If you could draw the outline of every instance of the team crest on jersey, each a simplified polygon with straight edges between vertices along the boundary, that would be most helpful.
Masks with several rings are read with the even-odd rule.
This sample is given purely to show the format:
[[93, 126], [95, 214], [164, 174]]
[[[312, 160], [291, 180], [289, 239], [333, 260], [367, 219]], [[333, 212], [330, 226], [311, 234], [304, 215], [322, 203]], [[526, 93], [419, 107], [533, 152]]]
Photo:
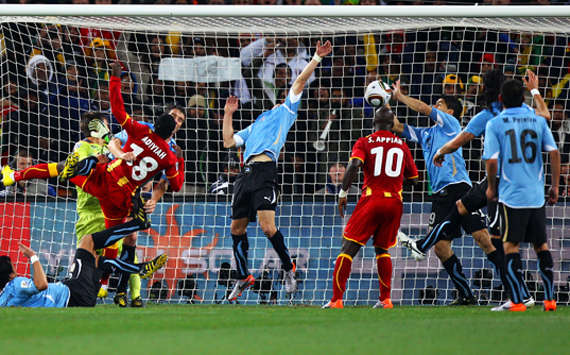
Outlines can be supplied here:
[[21, 283], [20, 287], [23, 288], [30, 288], [31, 286], [31, 280], [22, 280]]

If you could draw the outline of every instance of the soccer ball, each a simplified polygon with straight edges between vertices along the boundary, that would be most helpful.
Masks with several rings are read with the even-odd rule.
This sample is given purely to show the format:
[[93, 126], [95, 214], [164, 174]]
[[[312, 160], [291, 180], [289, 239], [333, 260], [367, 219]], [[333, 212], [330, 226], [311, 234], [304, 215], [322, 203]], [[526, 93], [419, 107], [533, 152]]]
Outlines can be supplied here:
[[370, 83], [367, 87], [365, 93], [365, 99], [368, 104], [374, 107], [378, 107], [384, 105], [388, 103], [391, 97], [391, 89], [389, 85], [381, 81], [377, 80]]

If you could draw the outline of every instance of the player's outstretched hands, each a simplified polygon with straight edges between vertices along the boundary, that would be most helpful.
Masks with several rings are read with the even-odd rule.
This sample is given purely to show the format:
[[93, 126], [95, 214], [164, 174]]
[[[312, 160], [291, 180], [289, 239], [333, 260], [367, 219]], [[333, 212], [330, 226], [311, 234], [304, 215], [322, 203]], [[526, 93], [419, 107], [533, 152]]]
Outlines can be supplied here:
[[523, 77], [523, 81], [528, 90], [530, 91], [534, 89], [538, 89], [538, 78], [537, 76], [534, 72], [527, 68], [526, 73], [526, 77]]
[[121, 76], [122, 70], [121, 64], [117, 61], [115, 61], [110, 65], [111, 69], [111, 72], [112, 76], [119, 77]]
[[233, 114], [238, 108], [239, 99], [235, 96], [230, 96], [226, 101], [225, 107], [224, 108], [224, 112], [229, 114]]
[[35, 253], [33, 250], [22, 243], [19, 243], [19, 248], [20, 250], [23, 254], [25, 256], [28, 258], [32, 258], [31, 257], [36, 254]]
[[548, 195], [548, 203], [552, 205], [556, 204], [556, 203], [558, 200], [559, 194], [558, 187], [550, 187]]
[[331, 53], [332, 51], [332, 45], [330, 41], [328, 40], [322, 45], [321, 46], [321, 41], [317, 41], [316, 48], [316, 54], [321, 57], [323, 57]]
[[346, 208], [347, 202], [347, 198], [345, 197], [343, 198], [339, 198], [338, 202], [338, 206], [339, 212], [341, 218], [344, 218], [344, 212]]
[[401, 96], [400, 80], [397, 80], [392, 86], [392, 98], [398, 102]]

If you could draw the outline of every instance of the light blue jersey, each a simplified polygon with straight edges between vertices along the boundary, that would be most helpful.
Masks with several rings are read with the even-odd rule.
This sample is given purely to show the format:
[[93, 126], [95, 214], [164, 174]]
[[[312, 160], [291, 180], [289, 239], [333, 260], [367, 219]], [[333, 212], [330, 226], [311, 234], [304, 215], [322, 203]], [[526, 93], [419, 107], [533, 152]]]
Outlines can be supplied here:
[[[121, 143], [121, 147], [125, 148], [124, 147], [128, 139], [128, 135], [126, 131], [125, 130], [121, 130], [121, 131], [113, 136], [115, 138], [119, 139]], [[175, 138], [171, 138], [168, 143], [171, 150], [175, 153], [176, 153], [174, 146], [176, 146], [176, 143], [174, 139]], [[154, 131], [154, 124], [149, 122], [141, 121], [137, 121], [140, 123], [147, 126], [152, 130]]]
[[424, 159], [431, 183], [432, 191], [437, 192], [449, 185], [464, 182], [471, 185], [470, 179], [465, 166], [465, 162], [462, 155], [462, 147], [445, 157], [442, 167], [438, 167], [433, 164], [433, 157], [442, 146], [459, 134], [461, 128], [456, 118], [451, 115], [433, 108], [430, 117], [436, 124], [431, 127], [419, 128], [405, 124], [402, 136], [410, 141], [419, 143], [422, 147]]
[[3, 290], [0, 294], [0, 306], [11, 307], [56, 307], [61, 308], [66, 307], [70, 296], [70, 291], [68, 287], [60, 282], [56, 283], [49, 283], [47, 289], [42, 291], [38, 291], [32, 280], [24, 277], [17, 277], [6, 284]]
[[558, 150], [551, 132], [544, 118], [537, 115], [526, 106], [505, 109], [502, 113], [487, 124], [483, 160], [498, 159], [500, 163], [501, 179], [499, 183], [499, 201], [512, 208], [541, 208], [544, 204], [544, 171], [541, 151], [548, 151]]
[[474, 116], [472, 118], [464, 129], [464, 132], [473, 134], [476, 138], [484, 135], [487, 122], [497, 116], [502, 110], [502, 104], [499, 102], [493, 102], [491, 105], [491, 109], [486, 108]]
[[285, 143], [288, 132], [294, 123], [297, 116], [297, 111], [300, 104], [301, 93], [296, 97], [291, 90], [284, 103], [273, 109], [262, 113], [253, 123], [246, 128], [234, 134], [234, 138], [237, 148], [245, 144], [244, 160], [247, 164], [248, 159], [253, 156], [264, 153], [268, 155], [273, 161], [277, 162], [281, 150]]

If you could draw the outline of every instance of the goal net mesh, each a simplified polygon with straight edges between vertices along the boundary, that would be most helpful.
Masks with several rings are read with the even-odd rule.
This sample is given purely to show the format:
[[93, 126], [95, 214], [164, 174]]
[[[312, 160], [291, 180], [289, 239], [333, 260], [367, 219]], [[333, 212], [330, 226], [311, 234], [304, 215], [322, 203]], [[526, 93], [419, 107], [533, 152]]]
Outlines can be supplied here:
[[[337, 215], [336, 196], [354, 141], [372, 132], [373, 109], [362, 99], [366, 84], [378, 78], [390, 84], [401, 79], [404, 92], [431, 105], [445, 92], [459, 95], [464, 105], [461, 126], [483, 108], [479, 97], [483, 72], [498, 67], [509, 77], [521, 78], [527, 68], [538, 73], [541, 91], [553, 115], [552, 129], [562, 154], [563, 170], [559, 204], [547, 208], [549, 246], [553, 252], [557, 297], [560, 303], [568, 302], [568, 281], [570, 274], [570, 215], [568, 205], [568, 155], [570, 147], [570, 125], [568, 121], [569, 64], [568, 18], [417, 18], [395, 17], [366, 18], [136, 17], [0, 17], [0, 50], [2, 99], [1, 162], [19, 170], [36, 163], [62, 161], [82, 137], [78, 119], [87, 111], [101, 111], [108, 115], [114, 134], [121, 129], [110, 113], [108, 86], [109, 64], [117, 59], [123, 65], [122, 88], [127, 110], [135, 119], [151, 121], [172, 102], [184, 107], [188, 118], [174, 137], [186, 158], [186, 181], [181, 193], [167, 193], [152, 215], [152, 229], [138, 234], [138, 259], [148, 259], [165, 252], [170, 258], [165, 268], [143, 282], [142, 295], [147, 302], [221, 302], [232, 282], [230, 269], [234, 269], [230, 231], [231, 184], [243, 162], [238, 151], [223, 149], [221, 124], [226, 97], [236, 95], [241, 104], [234, 118], [234, 129], [241, 129], [285, 97], [287, 90], [313, 54], [316, 40], [332, 40], [333, 49], [308, 82], [296, 120], [278, 162], [281, 195], [276, 221], [297, 264], [299, 288], [292, 302], [319, 305], [331, 298], [333, 265], [341, 244], [345, 221]], [[1, 254], [10, 254], [20, 272], [29, 272], [25, 259], [16, 249], [20, 241], [30, 244], [39, 254], [50, 281], [63, 280], [75, 252], [76, 188], [53, 179], [31, 181], [4, 188], [0, 193]], [[393, 262], [392, 300], [402, 304], [446, 304], [455, 297], [452, 284], [433, 251], [423, 262], [415, 262], [407, 251], [398, 246], [390, 250]], [[244, 303], [287, 303], [279, 260], [261, 229], [252, 223], [248, 229], [250, 269], [258, 281], [239, 301]], [[498, 276], [470, 235], [453, 241], [453, 248], [478, 299], [495, 303], [505, 298]], [[404, 188], [404, 213], [400, 229], [412, 237], [425, 235], [429, 221], [431, 190], [420, 146], [409, 143], [420, 172], [421, 185]], [[379, 291], [373, 247], [365, 246], [355, 258], [345, 296], [345, 304], [372, 304], [378, 299]], [[473, 182], [484, 177], [481, 139], [475, 139], [462, 150]], [[544, 297], [533, 250], [525, 246], [522, 253], [528, 286], [538, 300]], [[400, 120], [416, 126], [428, 126], [431, 122], [402, 105], [391, 102]], [[359, 194], [356, 188], [350, 191], [349, 217]], [[328, 121], [331, 129], [323, 133]]]

